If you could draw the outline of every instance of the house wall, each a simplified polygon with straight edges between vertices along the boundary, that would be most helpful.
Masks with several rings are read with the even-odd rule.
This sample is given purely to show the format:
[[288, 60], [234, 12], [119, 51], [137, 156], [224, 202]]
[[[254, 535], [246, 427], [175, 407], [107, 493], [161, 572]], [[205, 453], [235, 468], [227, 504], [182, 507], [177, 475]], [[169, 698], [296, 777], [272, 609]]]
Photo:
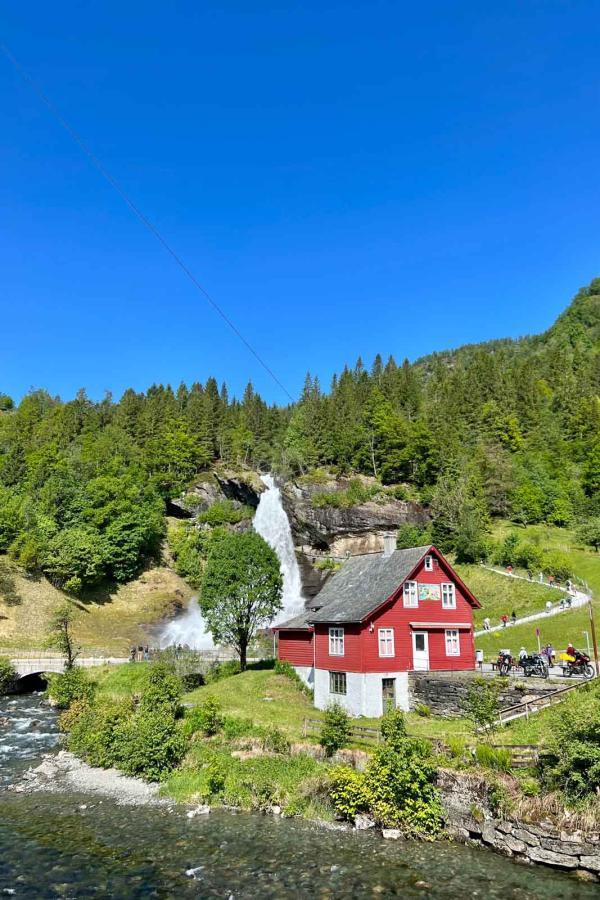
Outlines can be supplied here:
[[[437, 622], [449, 624], [470, 623], [470, 631], [463, 630], [459, 631], [460, 656], [446, 656], [445, 637], [444, 629], [435, 630], [427, 629], [429, 637], [429, 669], [460, 670], [475, 668], [475, 656], [473, 636], [473, 615], [471, 605], [448, 569], [439, 561], [432, 572], [425, 572], [423, 562], [410, 578], [420, 584], [440, 585], [445, 582], [455, 583], [456, 609], [443, 609], [441, 599], [419, 601], [418, 607], [404, 608], [402, 585], [393, 597], [361, 626], [352, 624], [345, 624], [345, 651], [343, 656], [329, 656], [329, 624], [319, 624], [315, 625], [315, 662], [318, 669], [351, 672], [366, 672], [409, 671], [413, 669], [412, 632], [410, 622]], [[394, 628], [394, 657], [380, 657], [378, 628]]]
[[382, 688], [382, 678], [394, 678], [396, 682], [396, 706], [406, 712], [409, 708], [409, 696], [408, 673], [404, 672], [392, 671], [381, 673], [346, 673], [346, 695], [331, 694], [329, 690], [329, 670], [316, 669], [314, 675], [314, 704], [317, 709], [326, 709], [332, 702], [337, 702], [353, 716], [380, 717], [383, 713]]
[[288, 661], [295, 666], [307, 666], [312, 668], [313, 664], [313, 637], [312, 632], [305, 630], [280, 630], [279, 635], [278, 654], [280, 659]]

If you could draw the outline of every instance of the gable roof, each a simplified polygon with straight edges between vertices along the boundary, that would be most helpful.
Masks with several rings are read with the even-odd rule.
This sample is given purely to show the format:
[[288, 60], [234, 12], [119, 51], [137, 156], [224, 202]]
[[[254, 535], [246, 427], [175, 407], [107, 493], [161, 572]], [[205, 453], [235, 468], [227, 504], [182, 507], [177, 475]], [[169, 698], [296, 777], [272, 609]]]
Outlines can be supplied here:
[[307, 618], [307, 622], [360, 622], [374, 610], [391, 597], [412, 572], [432, 546], [428, 545], [409, 549], [396, 550], [389, 556], [374, 554], [352, 557], [345, 562], [341, 570], [330, 579], [313, 601], [313, 605], [320, 605], [320, 609]]

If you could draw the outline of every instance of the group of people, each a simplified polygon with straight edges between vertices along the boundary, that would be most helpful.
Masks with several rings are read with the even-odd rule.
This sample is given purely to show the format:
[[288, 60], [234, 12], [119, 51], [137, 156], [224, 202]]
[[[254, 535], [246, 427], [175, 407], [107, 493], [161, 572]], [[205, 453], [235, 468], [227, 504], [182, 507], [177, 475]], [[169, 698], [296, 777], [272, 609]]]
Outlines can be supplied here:
[[[548, 668], [552, 667], [555, 664], [556, 654], [555, 648], [549, 643], [542, 648], [541, 655], [545, 657], [547, 661]], [[521, 663], [523, 659], [527, 658], [531, 655], [524, 646], [520, 648], [519, 655], [519, 662]], [[566, 652], [569, 652], [568, 648]]]

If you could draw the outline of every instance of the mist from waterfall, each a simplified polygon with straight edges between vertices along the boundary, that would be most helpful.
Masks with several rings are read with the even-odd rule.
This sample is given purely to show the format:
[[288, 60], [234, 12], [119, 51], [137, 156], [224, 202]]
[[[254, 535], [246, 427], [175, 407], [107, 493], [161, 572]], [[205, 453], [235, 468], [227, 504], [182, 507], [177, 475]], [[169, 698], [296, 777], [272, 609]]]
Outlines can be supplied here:
[[253, 522], [254, 528], [277, 554], [280, 564], [283, 581], [283, 609], [274, 620], [276, 624], [302, 612], [304, 608], [304, 602], [300, 572], [296, 556], [289, 520], [282, 503], [280, 491], [271, 474], [260, 476], [267, 489], [261, 495]]
[[[304, 601], [299, 567], [297, 562], [289, 520], [282, 504], [280, 491], [272, 476], [268, 475], [260, 476], [267, 489], [261, 494], [253, 521], [254, 530], [259, 533], [274, 551], [279, 559], [283, 582], [283, 609], [274, 620], [274, 625], [302, 612], [304, 608]], [[193, 597], [187, 609], [165, 625], [159, 637], [159, 647], [164, 648], [178, 645], [200, 651], [214, 650], [215, 646], [200, 609], [197, 597]]]
[[170, 646], [182, 646], [198, 651], [214, 650], [215, 646], [211, 635], [207, 628], [198, 603], [198, 599], [194, 596], [191, 600], [187, 609], [165, 625], [159, 637], [159, 646], [163, 649]]

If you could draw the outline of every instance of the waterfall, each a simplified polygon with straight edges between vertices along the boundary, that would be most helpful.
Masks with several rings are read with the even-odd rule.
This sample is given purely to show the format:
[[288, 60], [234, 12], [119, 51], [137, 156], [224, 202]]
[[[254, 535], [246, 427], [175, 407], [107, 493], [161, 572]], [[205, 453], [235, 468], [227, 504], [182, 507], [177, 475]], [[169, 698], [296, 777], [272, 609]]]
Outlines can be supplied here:
[[278, 623], [300, 613], [304, 608], [304, 599], [302, 595], [302, 584], [289, 521], [282, 504], [280, 491], [271, 474], [260, 476], [267, 489], [261, 495], [253, 522], [254, 528], [274, 550], [280, 562], [283, 584], [283, 608], [274, 621]]
[[[274, 623], [282, 622], [302, 612], [304, 608], [304, 601], [299, 567], [297, 562], [289, 520], [282, 504], [280, 491], [271, 475], [265, 475], [261, 477], [267, 489], [261, 495], [253, 522], [254, 528], [274, 550], [279, 560], [283, 581], [283, 609], [275, 618]], [[215, 646], [207, 629], [196, 597], [193, 597], [187, 609], [165, 625], [159, 637], [159, 644], [161, 648], [180, 645], [199, 651], [213, 650]]]

